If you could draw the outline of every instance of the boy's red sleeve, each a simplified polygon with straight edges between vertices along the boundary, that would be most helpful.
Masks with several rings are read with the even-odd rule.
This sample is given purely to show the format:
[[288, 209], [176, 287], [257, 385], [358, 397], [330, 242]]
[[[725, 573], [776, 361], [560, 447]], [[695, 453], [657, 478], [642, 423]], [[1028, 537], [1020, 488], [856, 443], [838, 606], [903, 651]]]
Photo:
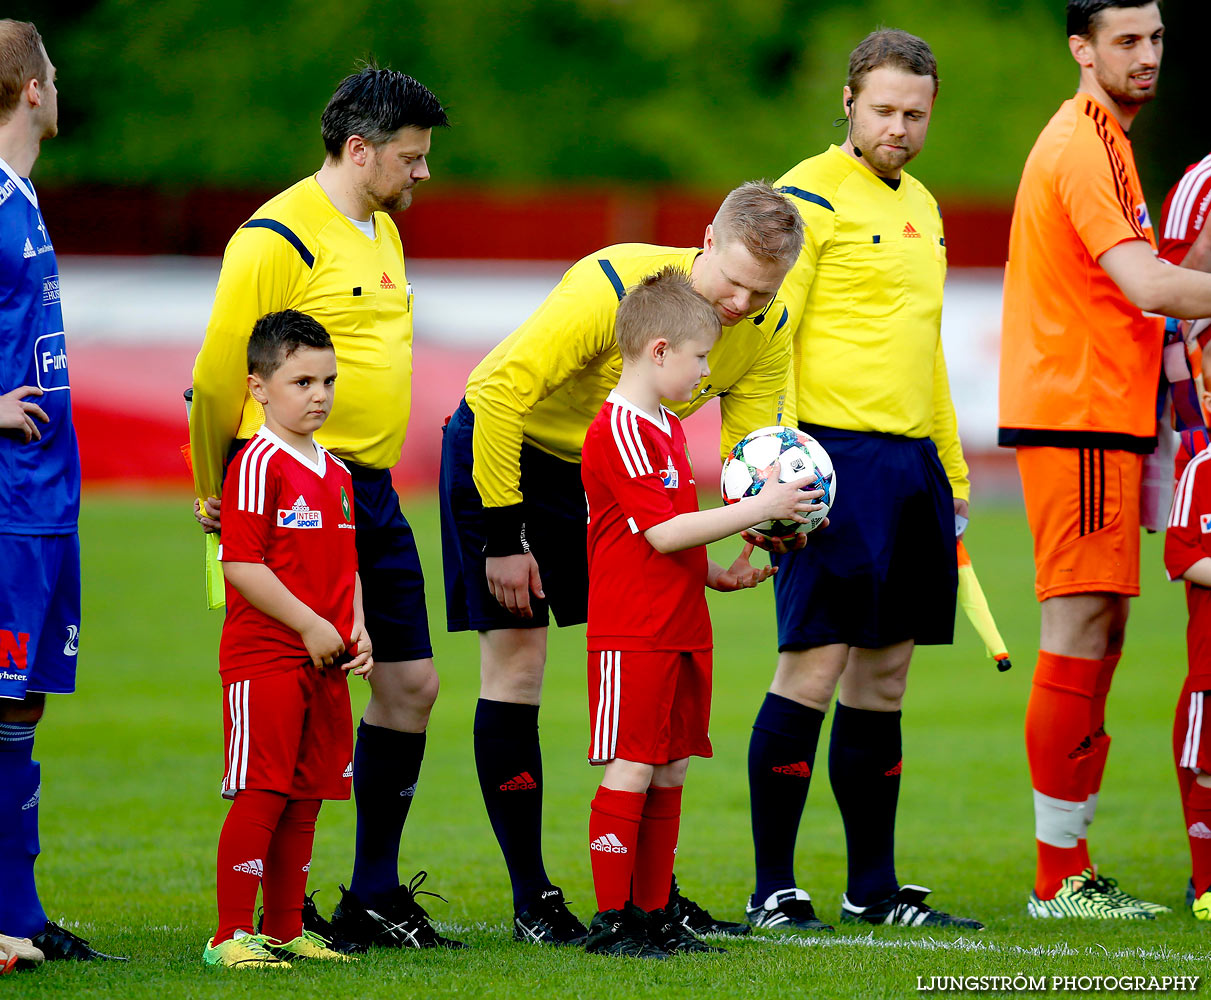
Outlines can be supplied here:
[[627, 410], [615, 406], [609, 426], [597, 438], [592, 456], [598, 474], [631, 524], [632, 530], [642, 532], [675, 516], [676, 512], [665, 482], [663, 470], [669, 463], [669, 458], [656, 452], [652, 439], [645, 434], [646, 423]]
[[[278, 501], [277, 478], [272, 467], [265, 469], [263, 481], [249, 462], [246, 470], [243, 452], [229, 467], [223, 489], [219, 559], [225, 562], [265, 562], [270, 527], [276, 516]], [[245, 486], [241, 492], [241, 480]]]
[[1211, 554], [1211, 471], [1211, 451], [1205, 451], [1190, 461], [1178, 481], [1165, 538], [1164, 557], [1166, 572], [1171, 580], [1177, 580], [1200, 559]]

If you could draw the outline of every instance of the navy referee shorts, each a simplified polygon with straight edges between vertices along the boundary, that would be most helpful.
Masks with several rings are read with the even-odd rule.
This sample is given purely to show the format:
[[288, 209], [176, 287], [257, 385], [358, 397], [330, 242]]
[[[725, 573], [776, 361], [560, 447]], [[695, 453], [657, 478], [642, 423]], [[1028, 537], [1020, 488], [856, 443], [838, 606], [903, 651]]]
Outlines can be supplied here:
[[507, 611], [492, 595], [485, 578], [485, 530], [482, 501], [472, 479], [472, 440], [475, 416], [464, 399], [444, 429], [439, 489], [448, 632], [547, 627], [552, 612], [559, 627], [587, 622], [587, 503], [578, 463], [564, 461], [523, 442], [520, 460], [520, 483], [526, 506], [526, 539], [538, 564], [546, 600], [531, 596], [532, 618], [518, 618]]
[[801, 422], [800, 427], [817, 439], [831, 456], [837, 473], [838, 503], [829, 513], [830, 525], [812, 535], [804, 549], [771, 559], [778, 568], [774, 580], [780, 652], [838, 643], [873, 649], [912, 639], [917, 644], [950, 644], [953, 640], [958, 579], [953, 494], [932, 439], [840, 430]]

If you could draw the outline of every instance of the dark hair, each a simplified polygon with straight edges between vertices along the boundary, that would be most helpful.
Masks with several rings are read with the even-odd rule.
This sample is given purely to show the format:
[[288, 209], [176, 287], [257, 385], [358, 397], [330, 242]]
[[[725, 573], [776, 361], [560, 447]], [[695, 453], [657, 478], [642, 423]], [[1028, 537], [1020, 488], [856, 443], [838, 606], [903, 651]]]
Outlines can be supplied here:
[[321, 115], [321, 133], [327, 154], [334, 159], [340, 159], [345, 142], [350, 136], [358, 135], [374, 146], [385, 144], [402, 128], [409, 127], [425, 130], [437, 127], [448, 127], [449, 120], [437, 97], [423, 85], [404, 73], [371, 65], [345, 78], [340, 84]]
[[332, 349], [332, 341], [324, 327], [312, 317], [296, 310], [285, 310], [264, 315], [255, 322], [247, 347], [248, 372], [268, 379], [292, 355], [301, 348]]
[[672, 348], [704, 332], [718, 338], [721, 331], [721, 323], [712, 306], [694, 288], [688, 274], [674, 265], [670, 264], [645, 278], [629, 289], [618, 307], [615, 327], [616, 339], [623, 357], [632, 360], [640, 357], [646, 344], [663, 337]]
[[850, 54], [847, 83], [852, 95], [856, 97], [867, 74], [886, 65], [915, 75], [933, 77], [935, 95], [938, 89], [937, 63], [929, 45], [920, 38], [900, 29], [880, 29], [868, 35]]
[[713, 220], [715, 238], [722, 248], [735, 238], [755, 258], [764, 262], [778, 263], [789, 266], [797, 260], [804, 242], [804, 226], [801, 215], [788, 199], [770, 186], [767, 182], [758, 180], [744, 183], [728, 194]]
[[17, 108], [21, 93], [31, 78], [41, 82], [46, 78], [49, 68], [40, 34], [32, 23], [3, 18], [0, 22], [0, 120], [4, 120]]
[[1094, 33], [1098, 25], [1100, 12], [1109, 8], [1136, 8], [1156, 3], [1160, 6], [1161, 0], [1067, 0], [1067, 35], [1087, 37]]

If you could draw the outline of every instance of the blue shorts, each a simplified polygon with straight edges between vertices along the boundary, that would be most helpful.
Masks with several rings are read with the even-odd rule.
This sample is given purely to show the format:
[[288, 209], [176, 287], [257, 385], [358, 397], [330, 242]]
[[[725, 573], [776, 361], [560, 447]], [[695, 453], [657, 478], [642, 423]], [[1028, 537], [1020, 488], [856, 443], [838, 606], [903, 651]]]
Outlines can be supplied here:
[[[354, 483], [355, 537], [366, 627], [371, 640], [375, 661], [396, 662], [431, 658], [433, 654], [428, 624], [423, 575], [412, 529], [401, 512], [399, 498], [392, 483], [390, 470], [373, 469], [342, 459], [349, 470]], [[228, 449], [228, 464], [248, 440], [236, 439]]]
[[474, 416], [464, 399], [444, 429], [439, 488], [448, 631], [547, 627], [551, 611], [560, 627], [587, 622], [588, 573], [587, 568], [587, 503], [578, 463], [563, 461], [523, 442], [520, 461], [520, 483], [526, 506], [526, 537], [539, 568], [546, 599], [531, 598], [533, 618], [517, 618], [500, 605], [487, 587], [484, 556], [485, 532], [482, 501], [472, 479], [472, 440]]
[[74, 692], [81, 611], [80, 563], [78, 534], [41, 536], [0, 534], [0, 549], [5, 563], [0, 578], [0, 698], [22, 700], [29, 694], [65, 694]]
[[952, 643], [957, 593], [957, 566], [953, 494], [932, 440], [800, 424], [801, 428], [818, 439], [831, 457], [837, 472], [838, 501], [827, 527], [813, 534], [803, 550], [772, 558], [779, 570], [774, 578], [780, 652], [838, 643], [873, 649], [912, 639], [919, 645]]
[[433, 654], [430, 638], [422, 570], [412, 530], [401, 511], [399, 498], [393, 486], [390, 471], [366, 468], [344, 459], [354, 480], [355, 536], [366, 626], [373, 645], [375, 659], [384, 663], [432, 658]]

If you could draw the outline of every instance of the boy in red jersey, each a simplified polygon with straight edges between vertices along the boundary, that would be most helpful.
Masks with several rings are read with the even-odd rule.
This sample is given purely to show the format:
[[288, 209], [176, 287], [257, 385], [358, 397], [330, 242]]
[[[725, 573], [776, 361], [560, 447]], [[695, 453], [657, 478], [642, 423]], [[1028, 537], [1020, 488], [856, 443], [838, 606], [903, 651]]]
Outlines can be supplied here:
[[726, 591], [755, 586], [774, 571], [749, 565], [750, 544], [728, 571], [708, 560], [704, 545], [774, 517], [804, 521], [820, 493], [800, 490], [806, 479], [790, 483], [768, 482], [759, 494], [726, 507], [700, 512], [687, 445], [680, 423], [660, 400], [690, 400], [709, 371], [706, 358], [721, 331], [719, 318], [683, 272], [669, 265], [630, 290], [617, 309], [616, 336], [623, 360], [622, 375], [586, 434], [581, 468], [589, 509], [588, 676], [592, 763], [606, 766], [590, 815], [590, 851], [598, 908], [585, 946], [589, 952], [659, 958], [675, 952], [714, 951], [684, 927], [669, 896], [680, 817], [681, 795], [689, 756], [712, 756], [708, 734], [712, 638], [704, 587]]
[[[1211, 470], [1211, 446], [1198, 448], [1207, 439], [1203, 430], [1184, 431], [1177, 463], [1177, 485], [1166, 532], [1164, 554], [1166, 570], [1171, 580], [1186, 580], [1188, 615], [1187, 639], [1188, 671], [1174, 715], [1173, 749], [1191, 855], [1193, 873], [1187, 896], [1197, 919], [1211, 921], [1211, 719], [1204, 719], [1205, 695], [1211, 691]], [[1211, 384], [1211, 351], [1201, 355], [1204, 385]], [[1203, 409], [1211, 409], [1211, 392], [1202, 392]]]
[[[217, 884], [219, 927], [204, 949], [204, 963], [226, 967], [290, 967], [290, 957], [353, 960], [301, 925], [316, 820], [322, 799], [349, 799], [352, 773], [352, 721], [344, 670], [365, 676], [372, 670], [371, 645], [365, 630], [354, 540], [352, 477], [344, 464], [313, 441], [332, 408], [337, 363], [329, 335], [316, 320], [290, 309], [261, 317], [254, 326], [248, 347], [249, 391], [265, 412], [265, 424], [233, 459], [224, 484], [221, 559], [226, 585], [227, 612], [220, 647], [227, 763], [221, 794], [233, 800], [219, 840]], [[255, 933], [253, 916], [258, 887], [263, 891], [263, 932]]]

